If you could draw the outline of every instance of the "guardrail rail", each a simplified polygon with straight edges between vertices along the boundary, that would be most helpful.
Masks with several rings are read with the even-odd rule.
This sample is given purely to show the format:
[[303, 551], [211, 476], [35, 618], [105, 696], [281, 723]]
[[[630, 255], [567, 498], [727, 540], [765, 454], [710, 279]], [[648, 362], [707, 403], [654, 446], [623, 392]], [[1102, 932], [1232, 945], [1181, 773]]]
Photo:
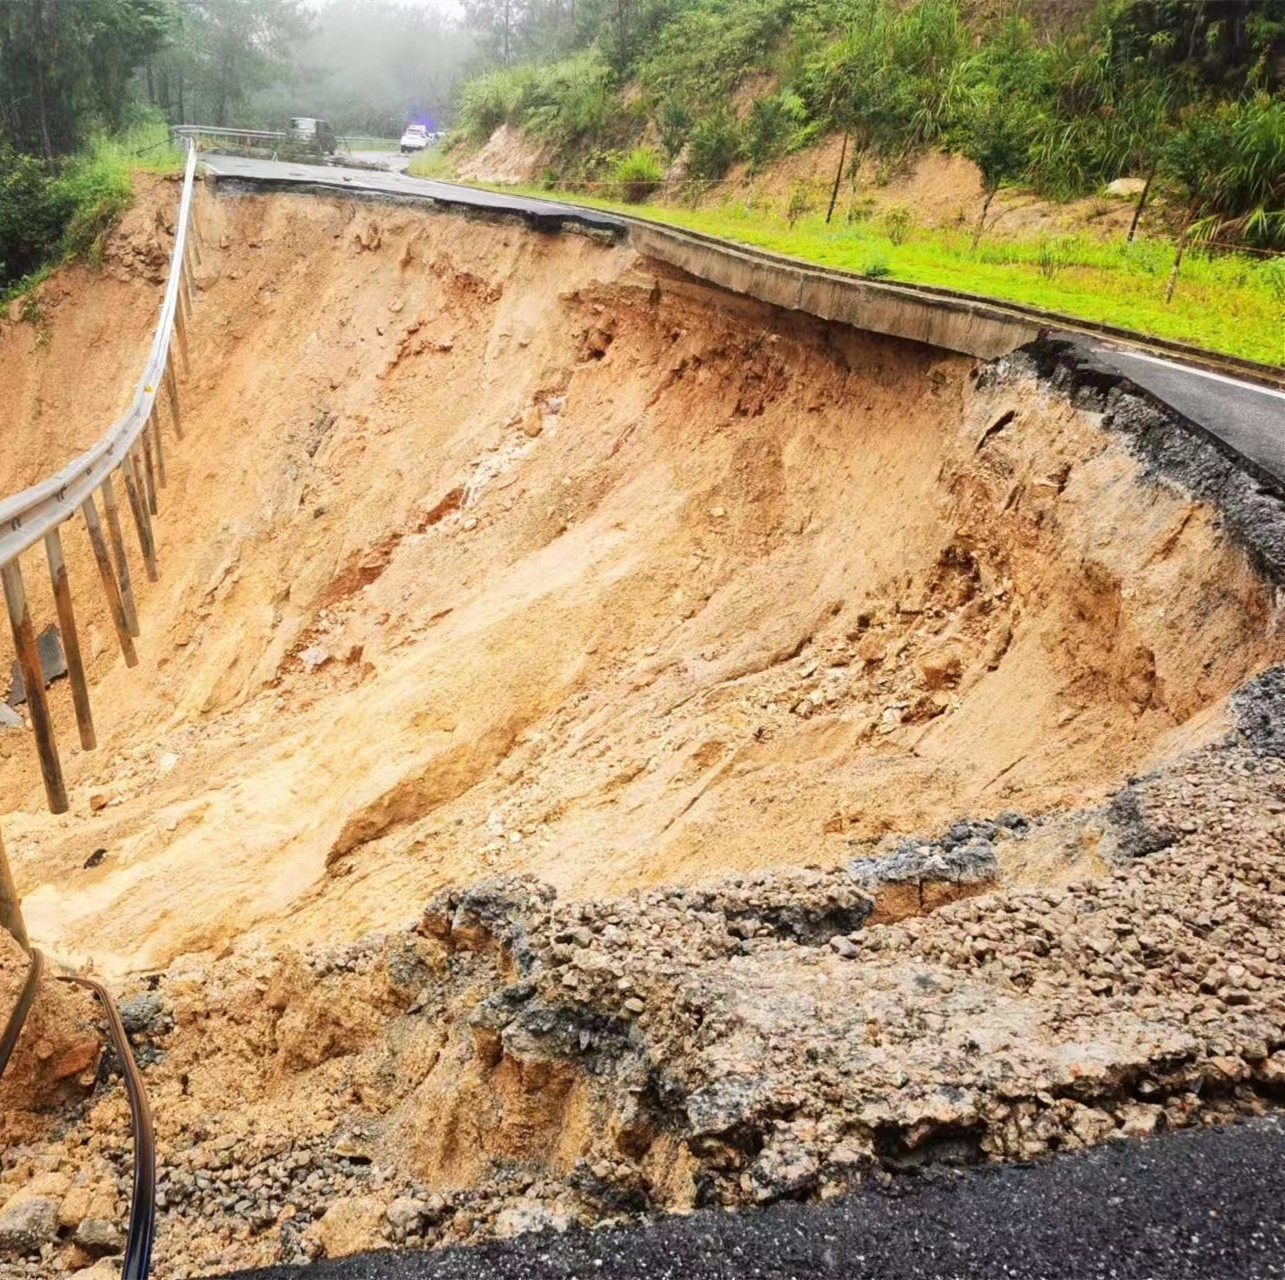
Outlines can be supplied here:
[[131, 405], [99, 441], [47, 479], [0, 502], [0, 577], [49, 807], [54, 814], [66, 813], [69, 805], [21, 564], [22, 556], [43, 542], [54, 595], [58, 629], [66, 658], [81, 746], [87, 751], [96, 748], [96, 736], [62, 542], [62, 526], [81, 515], [124, 659], [131, 668], [138, 663], [134, 642], [140, 627], [119, 507], [118, 483], [130, 509], [145, 573], [151, 582], [157, 579], [156, 542], [152, 517], [159, 513], [158, 494], [166, 485], [164, 414], [160, 405], [164, 396], [174, 438], [183, 439], [176, 348], [185, 373], [189, 363], [187, 332], [193, 305], [191, 275], [201, 256], [194, 221], [196, 148], [189, 143], [168, 281], [150, 350]]

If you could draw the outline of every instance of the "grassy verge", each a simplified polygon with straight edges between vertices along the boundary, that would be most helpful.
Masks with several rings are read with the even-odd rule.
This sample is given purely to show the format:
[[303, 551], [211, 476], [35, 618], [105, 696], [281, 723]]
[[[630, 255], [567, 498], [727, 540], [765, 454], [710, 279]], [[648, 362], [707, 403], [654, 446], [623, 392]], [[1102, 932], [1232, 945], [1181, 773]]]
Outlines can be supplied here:
[[185, 161], [185, 151], [173, 144], [168, 127], [162, 122], [150, 121], [117, 135], [98, 135], [93, 138], [83, 154], [91, 164], [127, 177], [133, 170], [160, 173], [181, 172]]
[[409, 175], [416, 177], [452, 180], [452, 168], [447, 149], [439, 144], [418, 153], [411, 160], [407, 171]]
[[930, 285], [1018, 303], [1276, 365], [1285, 364], [1285, 258], [1257, 258], [1247, 254], [1188, 252], [1172, 303], [1165, 304], [1165, 288], [1173, 258], [1172, 242], [1141, 237], [1131, 245], [1084, 235], [1013, 239], [989, 232], [975, 251], [968, 231], [919, 229], [886, 217], [826, 226], [822, 213], [810, 212], [791, 225], [780, 211], [732, 198], [717, 207], [696, 209], [650, 203], [635, 205], [573, 194], [562, 196], [533, 186], [490, 188], [556, 198], [639, 216], [793, 257], [813, 264], [906, 283]]

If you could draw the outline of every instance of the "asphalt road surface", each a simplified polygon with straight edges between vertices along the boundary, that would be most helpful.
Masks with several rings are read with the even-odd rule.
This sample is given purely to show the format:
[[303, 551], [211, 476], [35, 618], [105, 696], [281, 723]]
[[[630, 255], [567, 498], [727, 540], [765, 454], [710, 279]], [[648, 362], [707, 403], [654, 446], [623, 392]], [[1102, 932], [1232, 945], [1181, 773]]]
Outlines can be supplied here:
[[[1125, 376], [1221, 440], [1285, 487], [1285, 393], [1227, 376], [1193, 368], [1105, 340], [1087, 338], [1084, 334], [1065, 334], [1076, 339], [1095, 362]], [[517, 213], [555, 224], [571, 220], [592, 229], [621, 232], [628, 222], [612, 214], [560, 202], [494, 193], [451, 183], [411, 177], [404, 172], [408, 159], [397, 153], [359, 153], [363, 165], [383, 165], [384, 169], [300, 164], [205, 153], [204, 163], [216, 173], [266, 184], [307, 185], [425, 198], [448, 204]]]
[[[506, 195], [428, 179], [414, 178], [399, 169], [358, 168], [335, 165], [317, 165], [224, 155], [208, 151], [202, 155], [203, 166], [219, 175], [244, 179], [265, 185], [327, 187], [343, 191], [366, 191], [389, 195], [426, 199], [448, 204], [483, 209], [493, 212], [521, 214], [558, 223], [572, 221], [591, 228], [620, 232], [627, 226], [624, 220], [608, 213], [533, 198]], [[394, 162], [391, 153], [360, 153], [363, 163]]]
[[736, 1214], [706, 1212], [590, 1232], [530, 1235], [486, 1246], [406, 1254], [374, 1254], [301, 1267], [238, 1273], [243, 1280], [653, 1280], [1260, 1280], [1285, 1276], [1285, 1121], [1278, 1115], [1230, 1127], [1193, 1131], [1105, 1147], [1032, 1166], [1006, 1166], [896, 1182], [896, 1193], [872, 1190], [823, 1205], [783, 1204]]
[[1088, 352], [1094, 364], [1121, 374], [1205, 428], [1281, 482], [1285, 484], [1285, 392], [1234, 379], [1221, 374], [1188, 367], [1174, 361], [1100, 341], [1088, 342], [1081, 339], [1079, 344]]

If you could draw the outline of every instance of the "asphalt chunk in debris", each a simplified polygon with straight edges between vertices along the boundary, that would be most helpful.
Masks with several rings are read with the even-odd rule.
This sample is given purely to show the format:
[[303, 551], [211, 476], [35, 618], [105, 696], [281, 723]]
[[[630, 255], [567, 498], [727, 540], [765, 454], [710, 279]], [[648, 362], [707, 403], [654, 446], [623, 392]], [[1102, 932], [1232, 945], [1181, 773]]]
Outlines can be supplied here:
[[[49, 687], [54, 681], [67, 675], [67, 663], [57, 625], [50, 624], [37, 637], [37, 652], [45, 688]], [[11, 664], [10, 690], [6, 700], [10, 708], [25, 704], [27, 696], [19, 665], [16, 659]]]

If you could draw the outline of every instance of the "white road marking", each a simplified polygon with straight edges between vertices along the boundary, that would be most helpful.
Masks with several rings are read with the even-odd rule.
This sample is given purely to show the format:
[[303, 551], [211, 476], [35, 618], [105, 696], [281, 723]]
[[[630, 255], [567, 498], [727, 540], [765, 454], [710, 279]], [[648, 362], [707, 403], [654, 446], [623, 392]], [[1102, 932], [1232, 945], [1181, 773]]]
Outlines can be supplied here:
[[1100, 346], [1095, 349], [1102, 354], [1139, 360], [1169, 368], [1178, 372], [1201, 377], [1233, 386], [1239, 389], [1258, 393], [1278, 399], [1285, 400], [1285, 392], [1266, 387], [1253, 383], [1124, 348], [1108, 346]]

